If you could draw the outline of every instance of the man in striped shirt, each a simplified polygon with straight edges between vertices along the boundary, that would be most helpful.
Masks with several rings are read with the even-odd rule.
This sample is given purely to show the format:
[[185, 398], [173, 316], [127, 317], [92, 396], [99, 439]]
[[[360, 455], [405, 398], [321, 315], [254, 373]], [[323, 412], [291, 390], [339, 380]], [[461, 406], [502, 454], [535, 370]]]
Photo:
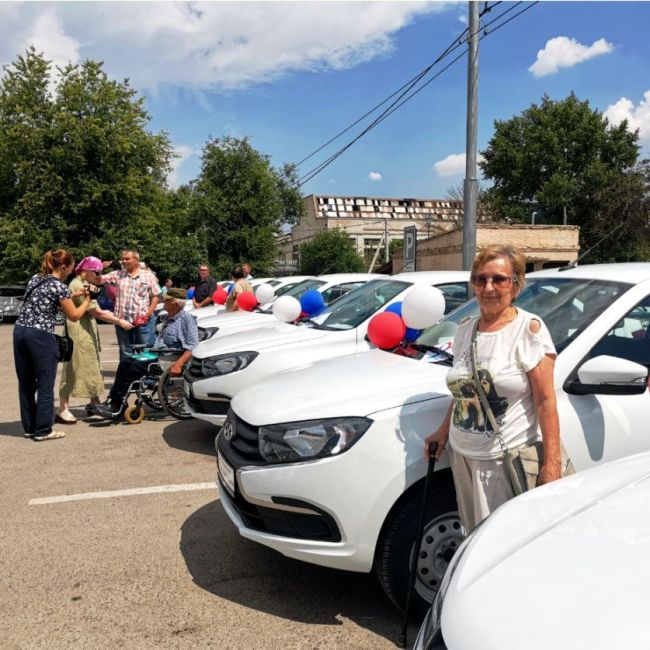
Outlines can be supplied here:
[[154, 313], [159, 300], [160, 289], [157, 278], [153, 272], [147, 269], [140, 268], [138, 251], [125, 249], [122, 253], [121, 262], [123, 268], [101, 276], [89, 277], [90, 283], [114, 285], [116, 289], [114, 312], [119, 319], [125, 320], [133, 324], [134, 328], [128, 331], [116, 326], [116, 333], [120, 351], [120, 360], [131, 353], [133, 344], [146, 344], [147, 326]]

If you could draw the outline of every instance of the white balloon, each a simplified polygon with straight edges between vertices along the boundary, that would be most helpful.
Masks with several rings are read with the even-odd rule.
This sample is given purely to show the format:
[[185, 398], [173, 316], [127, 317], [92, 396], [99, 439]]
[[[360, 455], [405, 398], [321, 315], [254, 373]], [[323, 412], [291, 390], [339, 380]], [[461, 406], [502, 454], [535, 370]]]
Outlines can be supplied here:
[[302, 310], [300, 303], [297, 299], [291, 296], [281, 296], [273, 302], [272, 312], [280, 321], [287, 322], [291, 322], [298, 318]]
[[275, 294], [273, 287], [270, 285], [265, 283], [258, 286], [255, 292], [257, 299], [260, 304], [264, 304], [271, 301]]
[[421, 329], [428, 328], [442, 318], [445, 310], [445, 298], [441, 291], [435, 287], [424, 285], [416, 285], [407, 292], [402, 303], [402, 317], [407, 327], [415, 329]]

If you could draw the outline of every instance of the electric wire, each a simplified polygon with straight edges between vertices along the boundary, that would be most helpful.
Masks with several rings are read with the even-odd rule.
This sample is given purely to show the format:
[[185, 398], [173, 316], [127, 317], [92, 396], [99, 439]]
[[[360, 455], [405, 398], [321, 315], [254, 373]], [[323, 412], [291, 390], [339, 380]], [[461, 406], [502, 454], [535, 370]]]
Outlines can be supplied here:
[[[435, 61], [375, 107], [301, 161], [299, 165], [346, 132], [396, 95], [401, 92], [398, 98], [366, 127], [352, 140], [338, 150], [324, 161], [304, 174], [297, 182], [298, 188], [313, 178], [331, 164], [354, 144], [371, 130], [417, 94], [466, 54], [466, 48], [433, 76], [423, 83], [419, 88], [413, 89], [431, 70], [435, 66], [464, 44], [474, 33], [464, 38], [469, 29], [465, 29], [461, 36], [456, 38]], [[514, 4], [477, 30], [476, 33], [482, 32], [479, 41], [497, 31], [519, 16], [538, 4], [540, 0], [528, 4], [512, 16], [490, 29], [491, 26], [500, 21], [523, 2], [518, 2]], [[481, 15], [490, 11], [502, 2], [498, 2], [491, 6], [484, 9]]]

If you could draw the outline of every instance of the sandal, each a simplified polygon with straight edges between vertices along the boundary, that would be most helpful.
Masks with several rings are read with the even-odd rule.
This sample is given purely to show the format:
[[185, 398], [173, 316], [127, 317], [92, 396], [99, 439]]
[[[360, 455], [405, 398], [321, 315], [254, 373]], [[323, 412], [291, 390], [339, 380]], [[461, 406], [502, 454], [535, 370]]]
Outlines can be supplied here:
[[32, 438], [36, 441], [44, 441], [57, 439], [64, 438], [66, 434], [61, 431], [52, 431], [45, 435], [35, 436]]
[[58, 423], [71, 425], [72, 424], [76, 424], [77, 419], [67, 408], [63, 411], [55, 413], [55, 421]]

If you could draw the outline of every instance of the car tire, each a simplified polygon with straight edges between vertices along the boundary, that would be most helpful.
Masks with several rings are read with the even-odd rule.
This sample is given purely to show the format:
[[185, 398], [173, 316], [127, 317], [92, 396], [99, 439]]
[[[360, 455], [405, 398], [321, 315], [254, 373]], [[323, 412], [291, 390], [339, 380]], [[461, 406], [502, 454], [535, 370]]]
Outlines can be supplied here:
[[[450, 470], [442, 470], [435, 473], [427, 503], [427, 510], [414, 591], [411, 600], [411, 611], [418, 616], [424, 616], [436, 593], [451, 558], [464, 538], [464, 533], [458, 516], [455, 492]], [[382, 587], [388, 597], [401, 612], [405, 607], [412, 553], [423, 501], [423, 480], [406, 492], [393, 508], [384, 525], [378, 543], [375, 562], [375, 572]]]

